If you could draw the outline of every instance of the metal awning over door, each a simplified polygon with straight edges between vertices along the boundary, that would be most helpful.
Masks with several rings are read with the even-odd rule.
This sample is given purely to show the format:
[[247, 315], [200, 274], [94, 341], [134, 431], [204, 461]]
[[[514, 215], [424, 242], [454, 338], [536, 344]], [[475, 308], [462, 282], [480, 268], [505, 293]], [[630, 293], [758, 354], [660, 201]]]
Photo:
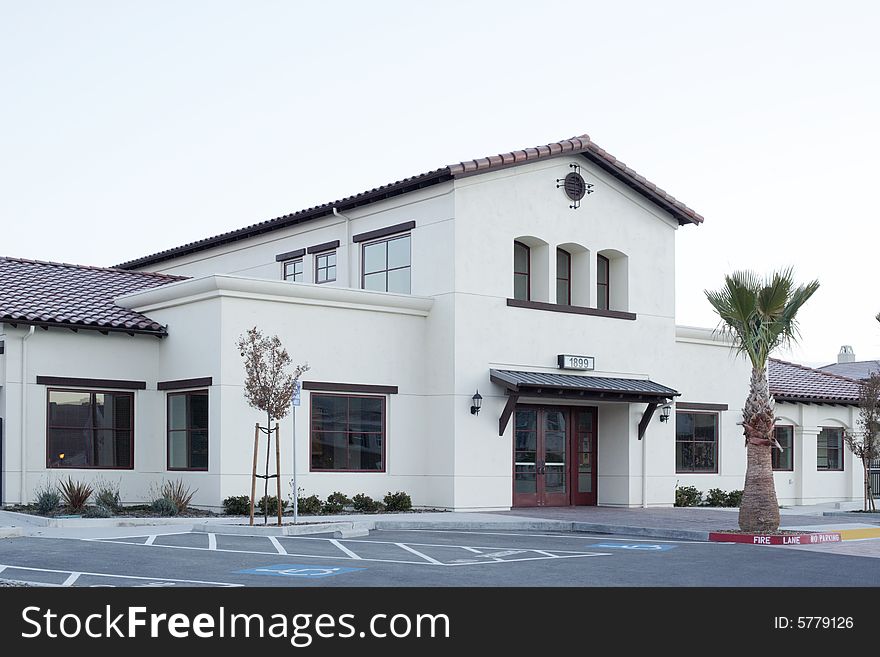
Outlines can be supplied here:
[[647, 379], [618, 378], [552, 373], [532, 372], [490, 369], [490, 380], [506, 389], [509, 398], [499, 419], [499, 435], [503, 435], [516, 404], [521, 396], [539, 398], [555, 403], [577, 400], [628, 403], [644, 403], [648, 405], [639, 424], [639, 439], [643, 436], [646, 427], [657, 407], [681, 394], [675, 390]]

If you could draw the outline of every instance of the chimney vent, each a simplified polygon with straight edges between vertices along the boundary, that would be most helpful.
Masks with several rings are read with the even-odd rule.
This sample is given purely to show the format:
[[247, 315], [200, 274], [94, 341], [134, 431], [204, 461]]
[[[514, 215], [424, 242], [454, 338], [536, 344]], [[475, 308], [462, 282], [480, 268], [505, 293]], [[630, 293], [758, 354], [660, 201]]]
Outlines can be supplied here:
[[855, 355], [852, 346], [848, 345], [843, 345], [840, 349], [838, 356], [837, 363], [851, 363], [855, 362]]

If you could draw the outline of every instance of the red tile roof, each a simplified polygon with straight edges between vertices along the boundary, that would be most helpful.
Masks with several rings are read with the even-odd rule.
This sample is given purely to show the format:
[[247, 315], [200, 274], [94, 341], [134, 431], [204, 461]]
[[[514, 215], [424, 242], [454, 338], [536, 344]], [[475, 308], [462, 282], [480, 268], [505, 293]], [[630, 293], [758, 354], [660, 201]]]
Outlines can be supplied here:
[[177, 257], [255, 236], [332, 214], [333, 207], [342, 212], [388, 198], [454, 179], [568, 154], [580, 154], [628, 186], [672, 215], [681, 224], [700, 224], [704, 220], [702, 216], [618, 160], [594, 142], [585, 134], [545, 145], [461, 162], [410, 177], [353, 195], [225, 233], [186, 244], [119, 264], [118, 268], [131, 269], [145, 267]]
[[830, 403], [849, 405], [859, 404], [860, 383], [853, 379], [797, 364], [777, 359], [770, 359], [768, 370], [770, 393], [777, 402]]
[[143, 315], [115, 304], [113, 300], [122, 295], [163, 285], [184, 279], [176, 276], [4, 257], [0, 257], [0, 323], [58, 327], [166, 335], [165, 327]]

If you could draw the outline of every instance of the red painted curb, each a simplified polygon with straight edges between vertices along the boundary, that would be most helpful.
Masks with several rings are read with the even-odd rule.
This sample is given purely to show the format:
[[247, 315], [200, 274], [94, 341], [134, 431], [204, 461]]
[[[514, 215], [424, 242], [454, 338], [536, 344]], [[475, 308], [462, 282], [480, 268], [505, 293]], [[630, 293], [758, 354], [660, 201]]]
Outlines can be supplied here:
[[787, 534], [781, 535], [755, 534], [726, 533], [722, 532], [709, 532], [709, 541], [743, 543], [761, 545], [807, 545], [823, 543], [835, 543], [841, 541], [841, 534], [836, 532], [818, 533]]

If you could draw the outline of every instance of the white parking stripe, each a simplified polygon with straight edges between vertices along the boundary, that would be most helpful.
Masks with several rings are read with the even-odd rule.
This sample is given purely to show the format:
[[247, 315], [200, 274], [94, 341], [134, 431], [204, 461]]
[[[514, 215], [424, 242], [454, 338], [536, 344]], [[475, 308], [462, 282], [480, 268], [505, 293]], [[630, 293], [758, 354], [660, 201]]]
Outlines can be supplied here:
[[416, 550], [405, 544], [401, 543], [393, 543], [403, 549], [424, 559], [430, 563], [438, 565], [443, 565], [443, 563], [435, 559]]
[[359, 560], [363, 559], [359, 555], [354, 552], [343, 545], [338, 541], [334, 539], [330, 539], [329, 542], [336, 547], [353, 559]]
[[[273, 545], [278, 553], [284, 555], [288, 554], [286, 550], [280, 543], [275, 536], [268, 536], [269, 540]], [[216, 538], [215, 540], [215, 550], [216, 548]], [[214, 536], [213, 534], [210, 536]]]
[[157, 537], [157, 535], [149, 535], [144, 545], [153, 545], [153, 544]]
[[208, 550], [215, 551], [217, 548], [216, 534], [212, 533], [208, 533]]
[[[160, 581], [199, 584], [211, 585], [229, 587], [241, 587], [245, 585], [229, 583], [206, 581], [179, 579], [164, 577], [150, 577], [130, 575], [124, 575], [89, 572], [75, 572], [64, 570], [20, 566], [12, 564], [0, 565], [3, 571], [7, 569], [35, 572], [43, 572], [63, 574], [69, 574], [67, 581], [75, 574], [77, 578], [83, 576], [91, 576], [121, 579], [128, 579], [150, 581]], [[159, 545], [158, 547], [166, 547]]]
[[63, 587], [67, 587], [72, 586], [81, 575], [83, 573], [77, 572], [72, 572], [67, 578], [61, 585]]
[[465, 546], [459, 546], [466, 550], [477, 554], [482, 554], [481, 550], [476, 549], [476, 548]]

